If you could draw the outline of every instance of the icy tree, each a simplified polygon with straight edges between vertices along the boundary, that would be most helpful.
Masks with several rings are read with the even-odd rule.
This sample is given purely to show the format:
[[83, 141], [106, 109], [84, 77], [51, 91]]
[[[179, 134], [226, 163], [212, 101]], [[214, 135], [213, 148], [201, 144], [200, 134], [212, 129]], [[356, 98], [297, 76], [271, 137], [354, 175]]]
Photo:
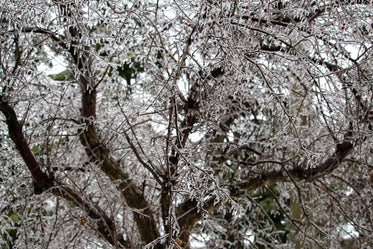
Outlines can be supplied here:
[[51, 0], [0, 0], [0, 109], [1, 113], [0, 136], [1, 248], [320, 248], [367, 248], [373, 244], [372, 198], [373, 170], [372, 124], [373, 8], [371, 1], [226, 1], [204, 0], [197, 1]]

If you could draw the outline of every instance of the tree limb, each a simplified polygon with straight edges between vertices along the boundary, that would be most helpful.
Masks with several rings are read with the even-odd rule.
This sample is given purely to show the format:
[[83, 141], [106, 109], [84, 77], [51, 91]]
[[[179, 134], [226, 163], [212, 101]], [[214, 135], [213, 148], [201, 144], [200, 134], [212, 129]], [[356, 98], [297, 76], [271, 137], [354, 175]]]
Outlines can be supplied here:
[[[294, 168], [285, 172], [281, 170], [265, 173], [255, 177], [250, 177], [237, 183], [230, 184], [230, 197], [235, 198], [241, 196], [249, 191], [254, 190], [272, 183], [280, 182], [303, 181], [303, 180], [310, 181], [314, 181], [328, 174], [332, 173], [352, 150], [354, 148], [353, 143], [349, 139], [351, 136], [351, 126], [349, 132], [347, 133], [343, 142], [336, 145], [335, 153], [318, 166], [310, 169]], [[196, 222], [202, 219], [203, 212], [198, 210], [198, 200], [188, 200], [177, 208], [177, 216], [184, 232], [186, 231], [190, 231]], [[215, 203], [216, 196], [212, 196], [208, 200], [204, 202], [202, 209], [210, 212], [218, 209], [223, 202]]]
[[[113, 181], [121, 181], [117, 187], [127, 202], [128, 206], [137, 210], [133, 214], [143, 241], [149, 243], [159, 237], [159, 232], [152, 213], [146, 200], [142, 192], [114, 160], [110, 157], [108, 149], [101, 143], [97, 134], [96, 129], [92, 122], [96, 116], [96, 87], [90, 84], [89, 78], [86, 74], [82, 73], [78, 80], [82, 90], [82, 99], [81, 97], [82, 106], [81, 110], [82, 122], [85, 126], [80, 135], [80, 140], [91, 160], [98, 164], [106, 175]], [[17, 141], [16, 145], [21, 154], [28, 166], [38, 186], [40, 185], [43, 189], [47, 186], [52, 186], [52, 183], [48, 183], [48, 178], [41, 170], [30, 150], [24, 149], [27, 144], [24, 137], [20, 136], [20, 125], [14, 122], [15, 118], [12, 111], [8, 107], [7, 103], [1, 102], [0, 109], [7, 118], [11, 137], [13, 141]], [[22, 32], [32, 33], [31, 32], [49, 35], [51, 39], [64, 49], [69, 52], [78, 69], [87, 73], [89, 73], [85, 68], [89, 62], [89, 54], [84, 50], [79, 50], [74, 46], [75, 40], [80, 37], [79, 29], [71, 25], [68, 30], [74, 39], [69, 46], [52, 32], [46, 29], [30, 27], [23, 28]]]
[[146, 244], [151, 242], [160, 236], [153, 214], [146, 199], [145, 198], [142, 191], [133, 183], [128, 174], [124, 172], [117, 162], [112, 159], [108, 150], [105, 145], [101, 143], [94, 124], [93, 121], [96, 116], [96, 89], [92, 89], [86, 90], [88, 86], [85, 81], [81, 81], [82, 93], [82, 107], [81, 109], [82, 121], [85, 127], [81, 132], [80, 139], [81, 143], [85, 148], [87, 155], [95, 164], [99, 165], [101, 169], [108, 177], [111, 181], [120, 183], [117, 187], [123, 197], [126, 201], [129, 207], [136, 209], [133, 213], [138, 229], [142, 239]]
[[97, 221], [97, 229], [102, 237], [108, 242], [113, 245], [120, 248], [129, 248], [130, 246], [129, 241], [125, 240], [122, 235], [117, 235], [114, 219], [111, 219], [101, 208], [89, 201], [81, 197], [80, 193], [62, 184], [58, 184], [57, 183], [58, 187], [52, 189], [52, 193], [57, 196], [61, 197], [72, 202], [75, 206], [79, 207], [86, 212], [89, 217], [93, 220]]
[[0, 111], [5, 115], [8, 128], [9, 135], [15, 145], [17, 150], [28, 168], [36, 185], [36, 190], [40, 193], [49, 189], [53, 189], [51, 191], [54, 195], [62, 197], [67, 200], [73, 201], [74, 205], [78, 206], [84, 210], [90, 218], [97, 220], [97, 228], [101, 235], [110, 243], [115, 246], [118, 242], [121, 247], [129, 247], [129, 243], [123, 239], [123, 236], [116, 238], [112, 236], [115, 229], [115, 224], [113, 220], [108, 217], [104, 211], [83, 199], [82, 199], [80, 194], [69, 187], [58, 184], [53, 177], [47, 175], [42, 169], [31, 151], [22, 131], [22, 126], [18, 121], [17, 116], [13, 108], [5, 101], [3, 101], [0, 95]]
[[9, 135], [15, 145], [17, 150], [20, 154], [22, 158], [27, 166], [38, 189], [41, 192], [53, 186], [54, 185], [53, 178], [45, 173], [41, 168], [30, 149], [25, 137], [22, 131], [22, 125], [18, 121], [17, 116], [13, 108], [9, 104], [8, 102], [3, 100], [1, 95], [0, 97], [0, 111], [4, 114], [8, 128]]

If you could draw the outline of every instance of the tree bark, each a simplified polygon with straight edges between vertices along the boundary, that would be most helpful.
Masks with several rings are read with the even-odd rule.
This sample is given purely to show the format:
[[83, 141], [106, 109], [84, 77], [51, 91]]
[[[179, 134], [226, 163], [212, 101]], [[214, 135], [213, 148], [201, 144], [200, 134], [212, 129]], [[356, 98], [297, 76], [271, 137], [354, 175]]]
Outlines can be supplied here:
[[2, 98], [0, 95], [0, 111], [4, 114], [8, 128], [9, 135], [15, 145], [17, 150], [20, 154], [23, 160], [27, 166], [31, 174], [34, 181], [39, 192], [41, 192], [53, 186], [54, 184], [53, 179], [44, 172], [35, 158], [33, 154], [30, 149], [26, 139], [22, 131], [22, 125], [18, 121], [17, 116], [13, 108], [9, 104], [8, 102], [2, 100]]

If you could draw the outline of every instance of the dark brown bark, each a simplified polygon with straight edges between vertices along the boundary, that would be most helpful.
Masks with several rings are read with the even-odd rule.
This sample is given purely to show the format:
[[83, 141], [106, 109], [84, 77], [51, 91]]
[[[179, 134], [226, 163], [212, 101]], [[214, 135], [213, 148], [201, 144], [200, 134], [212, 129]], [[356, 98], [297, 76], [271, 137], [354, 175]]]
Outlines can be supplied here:
[[130, 243], [124, 239], [122, 235], [117, 235], [114, 219], [111, 219], [101, 208], [89, 201], [82, 198], [81, 194], [70, 188], [59, 184], [60, 185], [52, 190], [53, 195], [59, 196], [63, 198], [72, 202], [86, 212], [87, 216], [96, 221], [97, 229], [102, 237], [108, 242], [118, 248], [130, 248]]
[[[160, 236], [153, 213], [149, 207], [148, 203], [144, 196], [143, 192], [133, 183], [128, 174], [124, 172], [120, 165], [111, 158], [109, 151], [104, 144], [101, 143], [94, 124], [94, 120], [96, 116], [96, 90], [87, 86], [85, 81], [81, 80], [82, 94], [82, 107], [81, 109], [82, 121], [85, 127], [81, 132], [80, 139], [91, 161], [99, 165], [104, 173], [113, 181], [118, 181], [122, 182], [117, 187], [130, 208], [136, 209], [133, 213], [142, 241], [149, 244]], [[162, 244], [155, 247], [156, 248], [163, 248]]]
[[202, 217], [205, 212], [209, 212], [217, 209], [222, 203], [217, 203], [215, 206], [215, 196], [211, 196], [208, 200], [204, 202], [202, 208], [198, 209], [198, 202], [194, 200], [187, 200], [177, 208], [176, 213], [177, 218], [179, 224], [181, 228], [181, 232], [179, 236], [179, 240], [181, 241], [181, 246], [184, 248], [189, 248], [189, 237], [195, 223], [202, 219]]
[[[81, 35], [79, 30], [76, 26], [72, 25], [67, 28], [72, 38], [68, 51], [71, 55], [72, 59], [80, 73], [78, 81], [81, 87], [82, 95], [81, 101], [82, 105], [81, 110], [81, 121], [85, 126], [80, 132], [80, 139], [81, 143], [85, 148], [87, 154], [91, 161], [98, 164], [109, 179], [113, 181], [120, 181], [118, 188], [130, 208], [137, 209], [133, 213], [142, 241], [148, 244], [160, 236], [153, 214], [149, 207], [149, 205], [142, 192], [132, 181], [119, 165], [110, 157], [110, 153], [104, 144], [101, 143], [94, 124], [96, 116], [96, 86], [92, 81], [89, 74], [91, 59], [89, 54], [84, 47], [82, 49], [78, 49], [77, 43], [80, 39]], [[74, 6], [59, 4], [65, 9], [68, 14]], [[60, 45], [66, 49], [66, 44]], [[164, 248], [160, 245], [155, 247], [158, 248]]]
[[233, 197], [238, 196], [247, 191], [253, 190], [271, 183], [280, 182], [303, 181], [301, 180], [312, 181], [317, 180], [317, 179], [333, 172], [337, 168], [347, 155], [351, 152], [354, 147], [352, 142], [346, 141], [345, 142], [338, 144], [334, 153], [322, 163], [318, 166], [314, 168], [309, 169], [299, 168], [294, 168], [287, 171], [282, 170], [280, 171], [275, 171], [255, 177], [249, 178], [236, 184], [231, 190], [231, 196]]
[[40, 193], [49, 189], [52, 188], [51, 192], [55, 195], [63, 197], [64, 199], [72, 201], [74, 205], [78, 206], [87, 213], [87, 216], [97, 221], [97, 229], [102, 237], [111, 244], [121, 248], [125, 247], [129, 247], [129, 243], [124, 240], [122, 236], [116, 236], [114, 221], [107, 216], [105, 212], [98, 207], [81, 198], [81, 195], [72, 189], [56, 183], [55, 179], [47, 175], [42, 169], [30, 149], [22, 131], [22, 126], [18, 121], [17, 116], [13, 108], [6, 101], [0, 101], [0, 110], [6, 118], [6, 123], [7, 121], [9, 135], [15, 145], [17, 150], [27, 166], [31, 174], [36, 187]]
[[9, 135], [15, 145], [17, 150], [20, 154], [22, 158], [27, 166], [38, 189], [42, 191], [47, 189], [53, 186], [53, 181], [42, 169], [39, 164], [36, 160], [28, 145], [27, 141], [22, 131], [22, 125], [18, 121], [17, 116], [13, 108], [7, 103], [9, 102], [3, 101], [0, 97], [0, 110], [4, 115], [6, 117], [6, 121], [8, 128]]
[[[348, 154], [352, 151], [354, 147], [352, 142], [348, 141], [352, 134], [351, 134], [350, 130], [346, 135], [345, 141], [337, 145], [334, 153], [317, 167], [310, 169], [295, 168], [287, 171], [283, 170], [270, 172], [256, 177], [251, 177], [245, 180], [239, 182], [231, 186], [230, 195], [233, 198], [241, 196], [249, 191], [262, 187], [271, 183], [281, 182], [304, 181], [314, 181], [321, 177], [331, 173], [336, 169]], [[202, 210], [198, 212], [197, 207], [198, 203], [194, 200], [188, 200], [178, 207], [177, 212], [178, 221], [182, 229], [180, 237], [184, 246], [188, 244], [190, 232], [196, 222], [200, 220], [203, 214]], [[203, 204], [203, 210], [210, 212], [219, 209], [220, 203], [214, 204], [215, 196], [213, 196]]]

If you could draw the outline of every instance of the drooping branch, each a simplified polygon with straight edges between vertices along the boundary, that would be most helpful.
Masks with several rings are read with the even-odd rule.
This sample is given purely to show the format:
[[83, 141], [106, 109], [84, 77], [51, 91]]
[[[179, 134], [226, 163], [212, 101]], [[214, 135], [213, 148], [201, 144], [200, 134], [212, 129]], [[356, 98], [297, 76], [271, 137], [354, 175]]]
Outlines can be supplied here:
[[[335, 152], [322, 163], [315, 168], [307, 169], [299, 167], [288, 170], [279, 170], [266, 173], [254, 177], [250, 177], [237, 183], [233, 183], [230, 187], [230, 196], [233, 198], [239, 197], [250, 191], [254, 190], [272, 183], [282, 182], [303, 181], [314, 181], [321, 177], [322, 177], [333, 172], [354, 148], [353, 142], [351, 141], [352, 133], [352, 127], [350, 126], [349, 131], [346, 133], [344, 141], [336, 145]], [[198, 204], [197, 200], [188, 200], [180, 205], [177, 210], [177, 215], [179, 222], [185, 231], [184, 232], [190, 231], [196, 222], [203, 218], [203, 212], [197, 208]], [[220, 207], [221, 202], [218, 203], [214, 202], [216, 196], [212, 196], [202, 204], [202, 210], [210, 212], [216, 210]], [[188, 237], [181, 235], [183, 241], [187, 242]]]
[[93, 220], [97, 221], [97, 230], [104, 239], [108, 242], [114, 246], [118, 248], [130, 248], [130, 243], [124, 239], [122, 235], [117, 233], [115, 224], [114, 219], [110, 218], [101, 208], [94, 204], [90, 201], [82, 198], [80, 193], [62, 184], [57, 184], [56, 183], [57, 187], [52, 189], [52, 193], [57, 196], [61, 197], [72, 202], [76, 206], [82, 209], [86, 214], [89, 217]]
[[322, 163], [318, 166], [314, 168], [309, 169], [299, 168], [295, 168], [285, 171], [281, 170], [277, 171], [273, 171], [256, 177], [251, 177], [240, 182], [232, 186], [231, 192], [231, 196], [234, 197], [240, 196], [244, 192], [250, 191], [262, 187], [271, 183], [281, 182], [302, 181], [304, 180], [309, 181], [314, 181], [321, 177], [331, 173], [336, 169], [348, 154], [352, 151], [353, 147], [352, 142], [344, 142], [337, 145], [337, 148], [333, 155], [328, 158]]
[[12, 106], [7, 102], [0, 99], [0, 111], [4, 114], [8, 128], [9, 135], [15, 145], [17, 150], [28, 168], [36, 185], [38, 193], [40, 193], [51, 188], [51, 191], [54, 195], [62, 197], [67, 200], [71, 201], [77, 206], [87, 213], [87, 215], [94, 220], [97, 220], [97, 229], [102, 237], [106, 239], [110, 244], [122, 247], [129, 247], [129, 243], [124, 240], [122, 236], [114, 237], [115, 226], [114, 221], [110, 219], [106, 213], [98, 207], [81, 198], [81, 195], [72, 189], [57, 182], [53, 177], [48, 175], [44, 172], [31, 151], [22, 131], [22, 126], [18, 121], [17, 116]]
[[[60, 37], [54, 32], [48, 29], [37, 27], [25, 27], [20, 30], [20, 31], [24, 33], [30, 33], [46, 35], [50, 37], [51, 39], [52, 40], [58, 44], [58, 45], [67, 50], [67, 46], [62, 37]], [[10, 30], [8, 31], [5, 32], [13, 33], [18, 32], [15, 30]]]

